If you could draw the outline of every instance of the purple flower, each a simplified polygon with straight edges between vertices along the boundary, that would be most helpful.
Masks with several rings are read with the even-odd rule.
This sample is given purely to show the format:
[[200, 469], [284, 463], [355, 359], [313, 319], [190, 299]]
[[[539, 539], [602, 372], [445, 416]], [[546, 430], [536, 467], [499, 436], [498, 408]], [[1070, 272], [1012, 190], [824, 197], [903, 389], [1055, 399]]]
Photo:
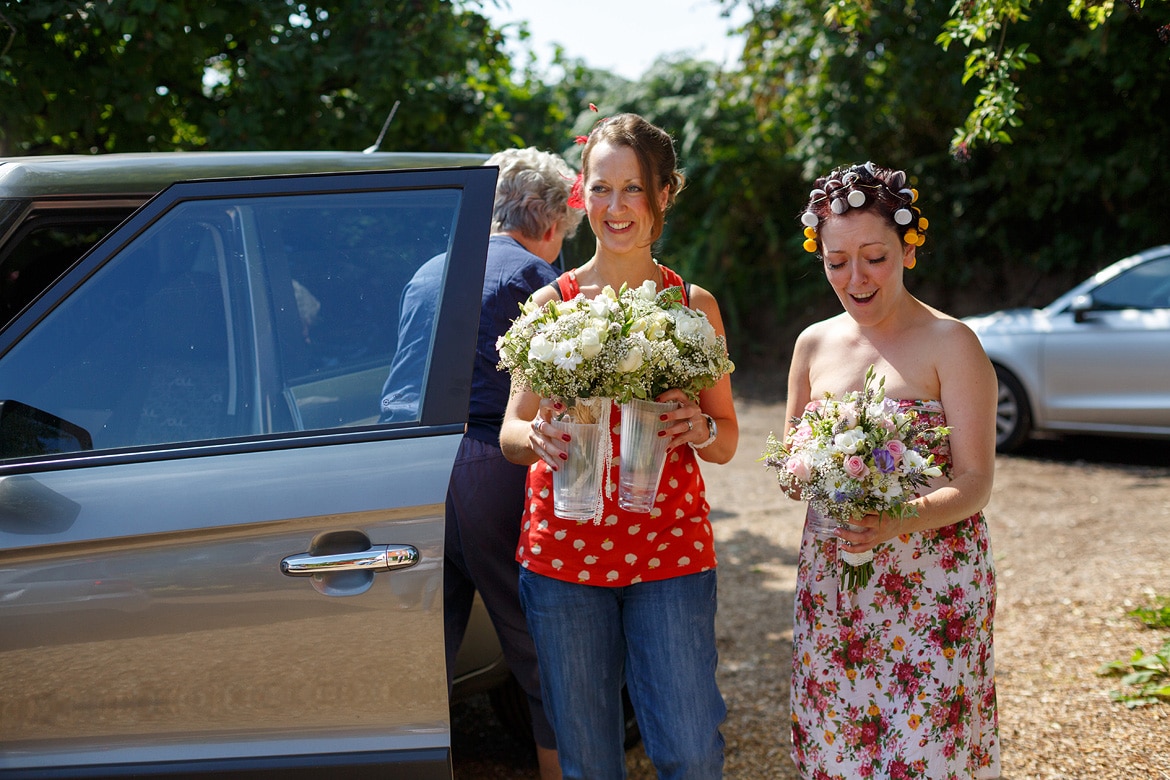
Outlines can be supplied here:
[[886, 448], [877, 448], [872, 453], [874, 462], [877, 468], [881, 473], [886, 474], [892, 473], [895, 468], [895, 458]]

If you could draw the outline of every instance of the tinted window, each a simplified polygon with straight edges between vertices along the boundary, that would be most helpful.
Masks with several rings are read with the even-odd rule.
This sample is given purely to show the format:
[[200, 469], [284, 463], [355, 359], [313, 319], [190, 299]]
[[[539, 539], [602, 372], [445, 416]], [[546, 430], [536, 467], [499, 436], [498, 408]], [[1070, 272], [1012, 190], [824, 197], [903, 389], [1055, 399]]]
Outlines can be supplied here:
[[0, 360], [0, 400], [15, 400], [85, 429], [96, 449], [191, 441], [375, 423], [397, 336], [398, 309], [403, 287], [423, 262], [448, 250], [460, 196], [459, 190], [442, 190], [305, 195], [188, 202], [175, 207], [84, 282]]
[[1138, 265], [1101, 285], [1092, 292], [1096, 307], [1112, 309], [1135, 308], [1143, 309], [1170, 308], [1170, 256]]
[[0, 327], [7, 323], [90, 248], [128, 215], [129, 209], [109, 210], [90, 209], [84, 212], [54, 210], [51, 216], [35, 216], [27, 220], [21, 231], [9, 241], [0, 256]]

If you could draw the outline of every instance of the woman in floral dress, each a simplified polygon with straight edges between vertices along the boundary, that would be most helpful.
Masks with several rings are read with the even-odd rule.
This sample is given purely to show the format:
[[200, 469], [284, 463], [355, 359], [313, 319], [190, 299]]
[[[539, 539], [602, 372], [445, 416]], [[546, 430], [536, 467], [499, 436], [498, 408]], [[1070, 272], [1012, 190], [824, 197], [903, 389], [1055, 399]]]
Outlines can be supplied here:
[[[817, 180], [802, 218], [808, 251], [816, 254], [845, 312], [806, 328], [796, 342], [788, 380], [787, 417], [791, 422], [828, 393], [839, 396], [862, 387], [868, 366], [885, 378], [885, 392], [926, 426], [946, 424], [951, 434], [933, 452], [945, 471], [911, 503], [917, 514], [901, 520], [871, 513], [857, 523], [862, 530], [837, 530], [832, 537], [815, 534], [806, 523], [799, 556], [794, 621], [794, 661], [791, 692], [793, 758], [802, 776], [814, 780], [868, 778], [998, 778], [1000, 769], [992, 635], [996, 586], [987, 528], [981, 511], [990, 497], [994, 470], [996, 377], [978, 339], [964, 324], [916, 299], [904, 286], [904, 273], [914, 267], [928, 224], [913, 203], [917, 198], [904, 173], [868, 164], [838, 168]], [[867, 584], [850, 589], [843, 586], [838, 555], [872, 550], [875, 572]]]

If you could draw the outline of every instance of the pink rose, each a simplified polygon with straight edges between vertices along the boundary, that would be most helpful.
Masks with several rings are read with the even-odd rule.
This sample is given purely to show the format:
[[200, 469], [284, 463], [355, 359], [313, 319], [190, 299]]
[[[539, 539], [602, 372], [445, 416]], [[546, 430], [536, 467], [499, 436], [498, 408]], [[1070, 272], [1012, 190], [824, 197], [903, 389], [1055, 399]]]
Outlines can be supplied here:
[[808, 482], [811, 476], [811, 466], [806, 458], [802, 456], [795, 456], [788, 459], [785, 465], [786, 470], [796, 478], [799, 482]]
[[896, 439], [892, 439], [886, 443], [885, 448], [893, 458], [895, 464], [897, 464], [901, 459], [906, 450], [906, 448], [902, 441]]
[[857, 455], [853, 455], [846, 458], [844, 462], [844, 467], [847, 474], [852, 478], [857, 479], [861, 479], [869, 474], [869, 469], [866, 465], [863, 458]]

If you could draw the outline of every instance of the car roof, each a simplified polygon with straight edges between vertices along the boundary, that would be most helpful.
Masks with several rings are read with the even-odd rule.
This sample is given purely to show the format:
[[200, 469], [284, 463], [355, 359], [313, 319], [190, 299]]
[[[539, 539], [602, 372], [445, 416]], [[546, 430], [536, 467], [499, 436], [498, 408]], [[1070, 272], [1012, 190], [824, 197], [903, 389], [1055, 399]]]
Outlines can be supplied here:
[[57, 196], [141, 193], [153, 194], [178, 181], [197, 179], [360, 170], [453, 167], [481, 165], [489, 155], [473, 153], [434, 153], [279, 151], [242, 152], [170, 152], [40, 156], [0, 158], [0, 198], [25, 198]]

